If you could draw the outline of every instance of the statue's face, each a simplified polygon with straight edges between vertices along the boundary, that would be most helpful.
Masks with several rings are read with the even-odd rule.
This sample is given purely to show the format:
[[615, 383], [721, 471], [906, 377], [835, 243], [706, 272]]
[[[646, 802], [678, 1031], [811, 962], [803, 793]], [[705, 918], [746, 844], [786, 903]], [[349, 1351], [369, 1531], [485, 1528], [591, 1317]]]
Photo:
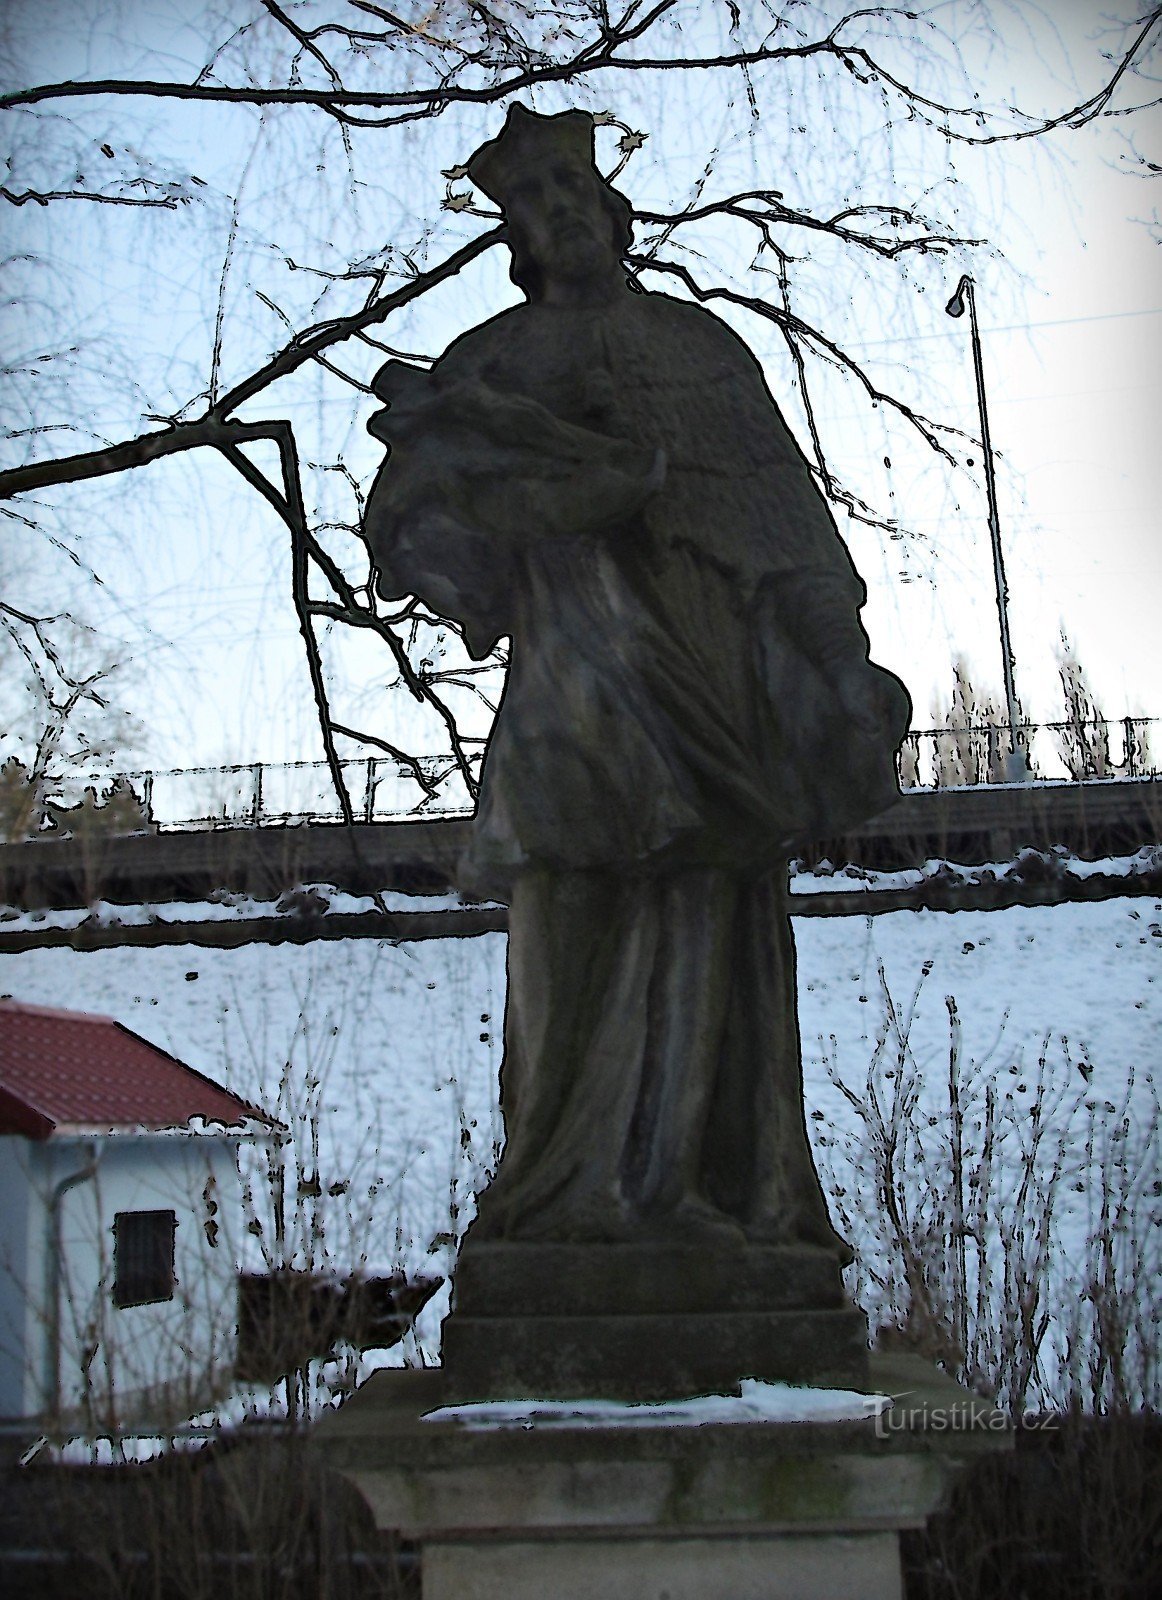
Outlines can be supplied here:
[[548, 283], [573, 284], [604, 276], [617, 265], [611, 226], [592, 171], [570, 160], [548, 160], [528, 169], [509, 190], [504, 207], [511, 232], [518, 234]]

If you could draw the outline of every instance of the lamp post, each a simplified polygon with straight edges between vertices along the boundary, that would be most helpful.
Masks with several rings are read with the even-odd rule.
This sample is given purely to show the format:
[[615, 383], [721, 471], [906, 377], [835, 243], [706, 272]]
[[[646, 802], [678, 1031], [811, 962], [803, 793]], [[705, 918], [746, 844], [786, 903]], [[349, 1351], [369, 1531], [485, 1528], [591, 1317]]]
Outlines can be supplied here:
[[1014, 677], [1014, 666], [1008, 619], [1008, 588], [1001, 545], [993, 460], [987, 413], [981, 348], [975, 303], [973, 278], [966, 274], [961, 277], [955, 292], [944, 309], [949, 316], [959, 318], [968, 306], [975, 376], [980, 416], [991, 542], [1002, 653], [1010, 748], [1004, 762], [1004, 777], [1007, 782], [1026, 782], [1032, 776], [1024, 754], [1017, 746], [1018, 713]]

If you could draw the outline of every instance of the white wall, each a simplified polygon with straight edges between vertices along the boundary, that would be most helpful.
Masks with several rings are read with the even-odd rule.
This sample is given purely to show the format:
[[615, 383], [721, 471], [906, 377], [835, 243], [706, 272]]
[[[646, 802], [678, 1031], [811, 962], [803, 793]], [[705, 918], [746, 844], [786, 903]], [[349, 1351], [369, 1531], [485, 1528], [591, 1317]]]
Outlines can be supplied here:
[[[54, 1385], [63, 1416], [104, 1428], [130, 1421], [174, 1422], [204, 1403], [229, 1380], [236, 1339], [237, 1256], [240, 1209], [233, 1140], [215, 1135], [116, 1134], [95, 1139], [54, 1138], [44, 1142], [5, 1138], [0, 1156], [0, 1198], [14, 1197], [12, 1228], [5, 1222], [1, 1236], [19, 1235], [0, 1293], [0, 1318], [18, 1298], [23, 1304], [23, 1384], [14, 1382], [13, 1358], [0, 1355], [0, 1378], [8, 1382], [1, 1404], [9, 1414], [32, 1416], [52, 1410]], [[174, 1299], [120, 1309], [114, 1304], [114, 1218], [119, 1211], [172, 1210], [176, 1215]], [[82, 1171], [96, 1157], [95, 1171], [59, 1197], [59, 1302], [47, 1271], [51, 1255], [51, 1197], [63, 1178]], [[59, 1356], [55, 1386], [50, 1352], [56, 1304], [59, 1308]], [[26, 1197], [24, 1228], [18, 1222], [21, 1189]]]

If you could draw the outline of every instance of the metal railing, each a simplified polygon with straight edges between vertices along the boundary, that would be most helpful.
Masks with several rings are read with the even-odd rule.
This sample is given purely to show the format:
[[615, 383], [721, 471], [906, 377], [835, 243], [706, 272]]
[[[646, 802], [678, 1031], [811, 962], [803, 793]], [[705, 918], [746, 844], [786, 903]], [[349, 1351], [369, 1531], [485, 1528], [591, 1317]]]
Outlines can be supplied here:
[[[195, 830], [231, 826], [282, 826], [340, 821], [341, 812], [326, 762], [301, 761], [112, 772], [68, 772], [49, 779], [44, 792], [45, 825], [48, 832], [66, 832], [86, 815], [97, 823], [116, 786], [121, 800], [107, 816], [111, 831]], [[1149, 776], [1159, 771], [1149, 747], [1149, 731], [1156, 718], [1128, 718], [1077, 723], [1026, 724], [1020, 729], [1035, 777], [1062, 782]], [[430, 792], [425, 792], [406, 764], [382, 755], [340, 763], [355, 820], [366, 822], [470, 815], [474, 806], [456, 762], [450, 756], [419, 759]], [[1001, 783], [1008, 735], [1004, 726], [984, 724], [910, 731], [897, 761], [904, 791]], [[484, 751], [484, 741], [464, 740], [472, 773], [477, 775]]]
[[[1018, 747], [1026, 757], [1033, 780], [1079, 781], [1155, 776], [1159, 768], [1150, 748], [1150, 729], [1160, 719], [1149, 717], [1126, 717], [1119, 719], [1095, 718], [1042, 723], [1020, 723], [1016, 728]], [[1007, 724], [991, 722], [910, 731], [901, 748], [897, 764], [901, 785], [905, 790], [1005, 783], [1009, 736]]]
[[[150, 823], [165, 829], [191, 829], [241, 825], [278, 826], [339, 821], [343, 815], [326, 761], [299, 761], [174, 769], [122, 775], [140, 796]], [[471, 815], [474, 805], [457, 764], [451, 756], [417, 758], [429, 789], [425, 791], [408, 765], [386, 756], [342, 761], [339, 766], [355, 820], [362, 822], [416, 818]], [[468, 741], [469, 769], [477, 775], [483, 755], [483, 742], [474, 750]]]

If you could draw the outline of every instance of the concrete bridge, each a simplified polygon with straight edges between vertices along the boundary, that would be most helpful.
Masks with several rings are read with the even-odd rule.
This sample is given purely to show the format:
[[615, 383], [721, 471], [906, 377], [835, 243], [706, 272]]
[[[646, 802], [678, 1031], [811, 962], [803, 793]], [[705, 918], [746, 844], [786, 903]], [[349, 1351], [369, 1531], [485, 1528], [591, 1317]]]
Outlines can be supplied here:
[[[0, 918], [0, 951], [64, 944], [81, 949], [118, 944], [282, 942], [357, 936], [403, 939], [480, 933], [505, 927], [505, 908], [463, 901], [455, 893], [456, 865], [471, 825], [464, 817], [441, 820], [270, 827], [225, 827], [167, 833], [37, 839], [0, 846], [0, 902], [13, 910]], [[1057, 845], [1083, 857], [1125, 856], [1162, 841], [1162, 777], [911, 791], [877, 819], [842, 839], [817, 841], [805, 855], [806, 864], [853, 862], [878, 872], [920, 867], [927, 860], [982, 864], [1008, 862], [1024, 848], [1048, 853]], [[831, 889], [818, 876], [796, 896], [796, 915], [860, 914], [923, 906], [946, 910], [1102, 898], [1129, 893], [1162, 894], [1162, 870], [1156, 868], [1128, 877], [1071, 874], [1049, 856], [1001, 874], [956, 875], [943, 870], [906, 884]], [[379, 904], [330, 904], [301, 886], [326, 883], [350, 896], [381, 896]], [[251, 901], [235, 917], [213, 916], [198, 904], [232, 895]]]

